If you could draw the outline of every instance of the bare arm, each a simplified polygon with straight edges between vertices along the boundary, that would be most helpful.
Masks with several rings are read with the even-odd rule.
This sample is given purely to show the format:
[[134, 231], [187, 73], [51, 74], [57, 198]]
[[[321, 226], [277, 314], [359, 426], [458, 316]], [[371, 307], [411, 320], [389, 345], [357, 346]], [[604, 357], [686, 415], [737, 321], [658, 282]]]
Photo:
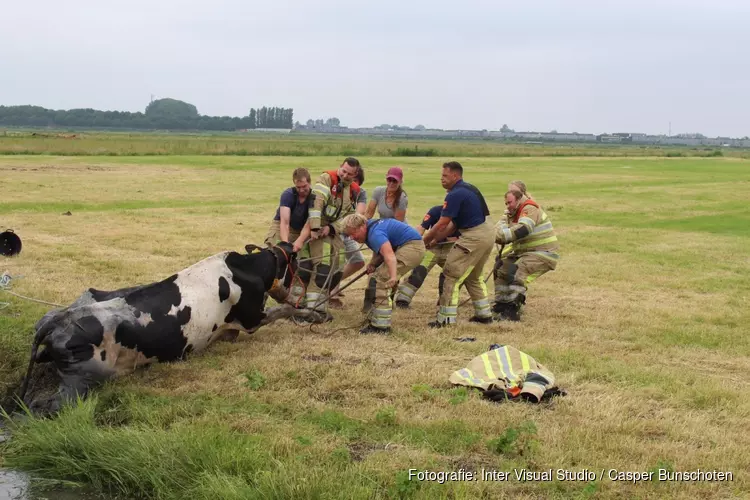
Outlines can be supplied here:
[[302, 230], [301, 229], [300, 235], [297, 240], [293, 244], [293, 248], [295, 252], [299, 252], [304, 245], [304, 243], [310, 238], [311, 232], [309, 223], [306, 223]]
[[371, 199], [368, 203], [366, 210], [365, 216], [367, 219], [371, 219], [374, 215], [375, 211], [377, 207], [377, 202], [373, 199]]
[[361, 202], [357, 204], [356, 209], [356, 213], [364, 215], [366, 212], [367, 208], [367, 204], [362, 202]]
[[290, 223], [290, 219], [291, 209], [285, 206], [281, 206], [279, 210], [280, 216], [280, 239], [285, 242], [289, 242]]
[[455, 226], [452, 222], [451, 218], [442, 216], [438, 221], [429, 231], [424, 239], [425, 246], [428, 246], [435, 242], [440, 241], [449, 235], [455, 230]]
[[398, 209], [394, 212], [394, 218], [402, 222], [405, 220], [406, 214], [406, 210], [402, 210]]

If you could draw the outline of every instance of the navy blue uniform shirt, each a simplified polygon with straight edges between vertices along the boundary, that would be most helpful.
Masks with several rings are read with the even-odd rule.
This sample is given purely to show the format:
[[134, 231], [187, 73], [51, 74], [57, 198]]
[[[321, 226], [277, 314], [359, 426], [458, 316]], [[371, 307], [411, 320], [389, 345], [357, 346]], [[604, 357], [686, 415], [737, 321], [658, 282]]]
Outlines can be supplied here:
[[[282, 192], [280, 199], [280, 206], [288, 207], [290, 208], [290, 228], [301, 232], [308, 218], [309, 196], [303, 203], [299, 203], [298, 197], [295, 193], [295, 188], [288, 188]], [[274, 219], [275, 220], [280, 220], [280, 207], [278, 207]]]
[[[427, 231], [437, 223], [441, 216], [442, 208], [439, 204], [430, 209], [424, 217], [421, 226]], [[460, 237], [460, 232], [457, 228], [454, 233], [447, 237]], [[447, 240], [447, 238], [446, 238], [436, 243], [441, 243]]]
[[450, 217], [456, 225], [459, 230], [475, 227], [485, 222], [485, 216], [480, 198], [466, 186], [463, 180], [459, 180], [447, 194], [443, 204], [441, 216]]

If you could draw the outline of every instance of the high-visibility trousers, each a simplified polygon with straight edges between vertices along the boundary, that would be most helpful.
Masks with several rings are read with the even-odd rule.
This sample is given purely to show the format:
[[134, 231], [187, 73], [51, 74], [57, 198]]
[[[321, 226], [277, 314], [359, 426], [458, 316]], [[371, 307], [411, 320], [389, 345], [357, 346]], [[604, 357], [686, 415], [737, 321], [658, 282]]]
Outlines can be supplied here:
[[492, 316], [488, 294], [483, 275], [485, 264], [489, 258], [492, 251], [495, 239], [494, 228], [490, 221], [486, 220], [483, 224], [467, 229], [460, 229], [462, 235], [454, 244], [449, 253], [443, 268], [445, 279], [443, 292], [440, 297], [437, 319], [439, 323], [456, 323], [459, 298], [459, 288], [464, 285], [472, 298], [476, 318], [488, 318]]
[[528, 285], [536, 279], [548, 272], [556, 269], [559, 258], [558, 253], [545, 251], [525, 252], [519, 256], [513, 255], [500, 259], [496, 263], [494, 274], [495, 292], [495, 303], [510, 303], [521, 304], [525, 303]]
[[341, 238], [337, 235], [329, 235], [309, 242], [310, 255], [312, 264], [311, 278], [305, 295], [306, 307], [315, 309], [320, 312], [327, 312], [327, 301], [320, 303], [331, 289], [335, 288], [340, 280], [343, 270], [341, 263], [344, 244]]
[[[410, 304], [418, 290], [420, 289], [432, 268], [436, 265], [442, 269], [444, 266], [450, 251], [453, 246], [453, 241], [447, 241], [427, 251], [426, 252], [423, 259], [400, 284], [395, 298], [396, 302], [403, 302]], [[444, 275], [441, 274], [441, 281], [439, 289], [441, 293], [444, 287]]]
[[[375, 308], [371, 311], [369, 321], [372, 326], [381, 329], [390, 328], [392, 315], [392, 301], [391, 297], [392, 289], [386, 286], [390, 276], [387, 264], [384, 261], [373, 274], [376, 282]], [[401, 246], [395, 251], [395, 255], [397, 263], [397, 280], [402, 276], [416, 267], [423, 260], [425, 253], [425, 247], [422, 239], [410, 241]]]

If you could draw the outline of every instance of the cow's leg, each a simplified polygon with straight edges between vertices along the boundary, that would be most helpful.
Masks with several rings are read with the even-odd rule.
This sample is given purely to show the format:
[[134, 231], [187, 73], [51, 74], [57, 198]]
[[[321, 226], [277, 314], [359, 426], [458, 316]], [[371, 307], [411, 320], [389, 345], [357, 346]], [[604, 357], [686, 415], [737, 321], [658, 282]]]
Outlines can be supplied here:
[[269, 290], [264, 298], [263, 303], [263, 309], [265, 309], [266, 298], [269, 296], [274, 299], [277, 303], [281, 304], [285, 304], [287, 299], [289, 295], [289, 291], [279, 282], [273, 287]]
[[249, 331], [248, 333], [254, 333], [257, 329], [261, 327], [279, 320], [294, 317], [298, 317], [315, 322], [322, 322], [323, 319], [321, 314], [309, 309], [298, 309], [290, 304], [283, 304], [281, 305], [272, 307], [266, 310], [264, 319], [260, 323], [260, 324]]
[[234, 342], [239, 337], [240, 331], [236, 329], [231, 329], [223, 332], [217, 339], [219, 341]]

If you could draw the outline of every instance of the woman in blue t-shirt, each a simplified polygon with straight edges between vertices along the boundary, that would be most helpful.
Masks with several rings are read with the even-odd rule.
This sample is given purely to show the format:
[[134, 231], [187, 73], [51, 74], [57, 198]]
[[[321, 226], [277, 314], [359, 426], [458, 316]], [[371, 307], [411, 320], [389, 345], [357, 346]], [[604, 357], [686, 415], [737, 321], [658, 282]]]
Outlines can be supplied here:
[[368, 274], [374, 274], [376, 285], [375, 305], [369, 316], [369, 324], [360, 331], [360, 333], [390, 333], [392, 310], [392, 295], [401, 277], [421, 263], [425, 253], [425, 248], [421, 235], [409, 225], [394, 219], [369, 220], [359, 214], [351, 214], [343, 219], [344, 233], [359, 243], [366, 243], [373, 253], [373, 257], [367, 268]]

